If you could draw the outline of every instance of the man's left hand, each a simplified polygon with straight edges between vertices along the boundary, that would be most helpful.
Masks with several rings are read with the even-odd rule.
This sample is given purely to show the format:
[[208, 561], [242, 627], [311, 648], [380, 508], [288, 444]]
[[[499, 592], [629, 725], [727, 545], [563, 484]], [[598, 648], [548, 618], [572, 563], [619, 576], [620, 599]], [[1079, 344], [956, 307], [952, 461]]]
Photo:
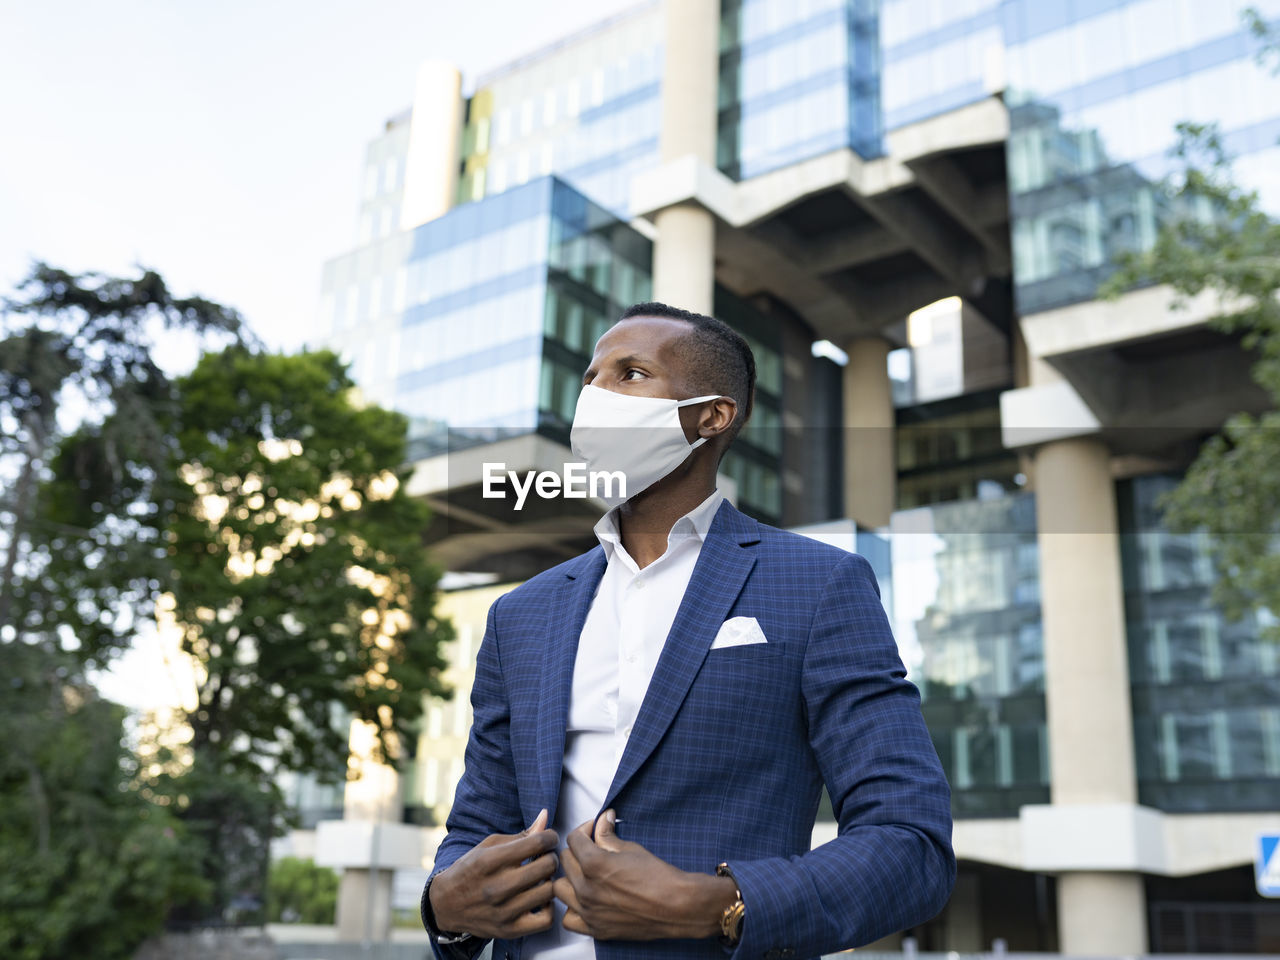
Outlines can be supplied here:
[[682, 871], [645, 850], [640, 844], [619, 839], [614, 831], [615, 811], [607, 810], [595, 821], [594, 837], [590, 820], [570, 832], [560, 861], [564, 876], [554, 880], [553, 894], [568, 907], [563, 923], [565, 929], [601, 940], [625, 939], [702, 938], [718, 935], [720, 914], [736, 899], [733, 879]]

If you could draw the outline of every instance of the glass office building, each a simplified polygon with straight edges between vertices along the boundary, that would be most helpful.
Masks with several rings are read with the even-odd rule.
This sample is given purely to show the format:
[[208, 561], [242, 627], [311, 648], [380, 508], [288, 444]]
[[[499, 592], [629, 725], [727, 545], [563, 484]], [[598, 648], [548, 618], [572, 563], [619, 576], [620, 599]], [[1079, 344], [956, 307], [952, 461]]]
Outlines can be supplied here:
[[[545, 177], [463, 206], [412, 230], [396, 234], [327, 263], [324, 274], [325, 342], [351, 357], [353, 375], [369, 398], [409, 415], [411, 451], [415, 459], [538, 431], [567, 445], [568, 431], [594, 343], [628, 305], [651, 298], [651, 241], [557, 178]], [[717, 313], [747, 338], [757, 357], [758, 387], [754, 417], [722, 464], [722, 471], [738, 484], [740, 504], [763, 519], [781, 519], [780, 469], [782, 381], [779, 333], [748, 304], [723, 289], [718, 292]]]
[[734, 179], [744, 179], [842, 147], [850, 147], [863, 156], [877, 155], [881, 145], [878, 51], [878, 4], [869, 0], [802, 0], [788, 4], [769, 0], [722, 0], [720, 7], [720, 39], [717, 166]]
[[891, 529], [895, 629], [899, 645], [920, 663], [912, 675], [921, 691], [926, 720], [953, 789], [953, 804], [956, 816], [1014, 816], [1024, 804], [1049, 802], [1049, 785], [1037, 548], [1034, 501], [1029, 493], [955, 502], [895, 512]]
[[1126, 604], [1140, 802], [1155, 808], [1179, 813], [1272, 809], [1280, 796], [1280, 646], [1262, 638], [1262, 617], [1255, 612], [1236, 622], [1228, 621], [1212, 602], [1211, 593], [1216, 577], [1207, 534], [1174, 534], [1163, 527], [1157, 498], [1177, 483], [1177, 476], [1152, 475], [1122, 482], [1119, 493]]
[[[1095, 923], [1056, 895], [1072, 878], [1103, 871], [1025, 864], [1026, 810], [1061, 808], [1060, 746], [1093, 707], [1054, 699], [1054, 652], [1063, 650], [1063, 574], [1054, 582], [1052, 535], [1037, 524], [1052, 499], [1038, 458], [1054, 441], [1010, 442], [1005, 400], [1024, 389], [1080, 387], [1080, 368], [1101, 380], [1095, 396], [1140, 394], [1155, 362], [1193, 349], [1157, 330], [1117, 341], [1097, 318], [1050, 332], [1073, 350], [1036, 356], [1024, 320], [1052, 322], [1059, 307], [1089, 307], [1120, 253], [1148, 248], [1172, 210], [1165, 185], [1177, 122], [1217, 122], [1239, 179], [1280, 212], [1280, 79], [1256, 61], [1257, 45], [1240, 17], [1246, 5], [1280, 21], [1279, 0], [719, 0], [716, 115], [716, 190], [748, 195], [757, 176], [785, 199], [756, 223], [714, 223], [714, 311], [751, 342], [759, 372], [755, 416], [721, 466], [749, 514], [809, 531], [852, 527], [856, 451], [850, 371], [810, 356], [821, 312], [836, 355], [874, 338], [888, 352], [883, 418], [862, 434], [889, 429], [890, 508], [848, 538], [873, 558], [897, 637], [953, 792], [962, 881], [952, 910], [915, 932], [922, 949], [980, 951], [1002, 936], [1013, 950], [1068, 950]], [[366, 396], [410, 415], [416, 458], [532, 435], [563, 446], [594, 342], [628, 304], [652, 298], [656, 212], [630, 209], [632, 178], [661, 165], [664, 10], [698, 6], [650, 1], [480, 78], [463, 101], [452, 209], [421, 225], [402, 226], [413, 115], [393, 116], [368, 147], [355, 249], [325, 265], [319, 340], [348, 354]], [[1280, 653], [1260, 638], [1265, 614], [1230, 623], [1214, 605], [1210, 539], [1163, 529], [1158, 501], [1212, 422], [1167, 450], [1128, 450], [1120, 430], [1088, 437], [1101, 450], [1098, 489], [1114, 491], [1119, 525], [1116, 650], [1128, 655], [1113, 689], [1129, 693], [1133, 784], [1141, 814], [1164, 817], [1165, 858], [1119, 869], [1143, 894], [1126, 908], [1149, 937], [1109, 951], [1260, 949], [1270, 942], [1241, 849], [1188, 860], [1197, 817], [1212, 816], [1215, 830], [1250, 830], [1280, 799]], [[916, 283], [925, 270], [952, 305], [910, 306], [870, 330], [855, 302], [841, 319], [830, 298], [870, 303]], [[849, 180], [824, 193], [790, 168], [836, 151], [851, 151], [847, 167], [891, 182], [882, 196]], [[443, 745], [407, 804], [444, 804], [456, 766]], [[822, 296], [797, 295], [797, 275], [826, 286]], [[1101, 330], [1098, 345], [1073, 346], [1082, 329]], [[773, 262], [789, 261], [786, 282], [774, 283]], [[909, 140], [918, 150], [899, 164], [894, 151]]]
[[660, 120], [660, 82], [662, 67], [660, 4], [648, 1], [534, 55], [478, 78], [476, 89], [467, 102], [458, 193], [459, 204], [495, 195], [549, 173], [565, 179], [600, 205], [617, 214], [627, 214], [631, 176], [657, 163]]
[[1280, 212], [1280, 79], [1256, 59], [1259, 47], [1241, 17], [1249, 5], [1270, 18], [1280, 15], [1276, 0], [1252, 3], [1185, 0], [1095, 0], [1086, 4], [1057, 0], [1006, 0], [1001, 11], [1007, 53], [1010, 124], [1008, 163], [1016, 294], [1022, 315], [1092, 298], [1120, 252], [1148, 249], [1170, 209], [1160, 182], [1175, 169], [1169, 153], [1178, 123], [1217, 124], [1240, 182], [1258, 190], [1268, 208]]
[[1001, 15], [1002, 0], [952, 0], [943, 3], [923, 0], [882, 0], [880, 15], [883, 125], [888, 131], [981, 100], [999, 88], [1004, 60], [1004, 43]]

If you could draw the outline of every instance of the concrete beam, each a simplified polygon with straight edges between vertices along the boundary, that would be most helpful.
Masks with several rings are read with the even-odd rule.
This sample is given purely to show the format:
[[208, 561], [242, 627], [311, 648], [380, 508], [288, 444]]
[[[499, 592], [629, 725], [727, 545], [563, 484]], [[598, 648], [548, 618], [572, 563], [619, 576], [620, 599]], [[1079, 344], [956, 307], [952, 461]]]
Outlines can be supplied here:
[[915, 251], [941, 276], [952, 282], [961, 294], [975, 293], [974, 284], [984, 276], [984, 264], [976, 248], [970, 247], [925, 212], [904, 192], [874, 196], [852, 196], [889, 231]]
[[916, 161], [912, 166], [917, 180], [929, 195], [981, 244], [986, 258], [985, 267], [988, 273], [1003, 275], [1011, 270], [1011, 252], [1008, 231], [982, 222], [982, 216], [991, 214], [992, 204], [980, 200], [978, 192], [954, 161], [943, 155], [926, 160]]
[[1203, 326], [1210, 317], [1238, 309], [1243, 302], [1221, 301], [1213, 291], [1206, 291], [1186, 301], [1177, 310], [1175, 292], [1169, 286], [1157, 286], [1129, 292], [1112, 301], [1093, 300], [1024, 316], [1020, 322], [1030, 357], [1052, 360], [1059, 356], [1148, 339]]

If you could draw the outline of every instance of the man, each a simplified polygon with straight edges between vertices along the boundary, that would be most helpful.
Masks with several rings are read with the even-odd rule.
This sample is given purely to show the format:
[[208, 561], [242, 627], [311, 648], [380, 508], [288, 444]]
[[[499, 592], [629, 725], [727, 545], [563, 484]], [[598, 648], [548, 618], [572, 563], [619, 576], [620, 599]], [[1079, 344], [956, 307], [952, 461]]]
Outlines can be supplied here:
[[[726, 503], [714, 484], [719, 460], [751, 412], [756, 367], [747, 343], [720, 321], [656, 303], [632, 306], [597, 343], [575, 417], [571, 444], [590, 469], [621, 470], [629, 481], [621, 500], [595, 527], [601, 545], [532, 579], [493, 603], [477, 660], [465, 770], [421, 904], [441, 958], [470, 958], [492, 938], [494, 960], [570, 960], [677, 957], [806, 958], [866, 943], [927, 920], [944, 906], [954, 882], [949, 790], [882, 609], [874, 576], [863, 557], [755, 522]], [[811, 834], [824, 782], [839, 825], [837, 838], [810, 851]]]

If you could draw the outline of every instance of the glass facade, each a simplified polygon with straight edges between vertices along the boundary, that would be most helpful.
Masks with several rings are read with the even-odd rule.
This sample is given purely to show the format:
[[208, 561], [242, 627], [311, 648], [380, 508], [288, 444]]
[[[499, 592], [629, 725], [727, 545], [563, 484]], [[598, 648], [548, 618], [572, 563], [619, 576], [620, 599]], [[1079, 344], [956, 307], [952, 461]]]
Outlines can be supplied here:
[[1280, 794], [1280, 646], [1260, 638], [1257, 617], [1229, 623], [1210, 601], [1216, 575], [1209, 551], [1209, 534], [1173, 534], [1161, 527], [1158, 496], [1176, 484], [1177, 477], [1149, 476], [1121, 482], [1118, 492], [1139, 797], [1141, 803], [1171, 812], [1274, 810]]
[[1178, 122], [1219, 123], [1228, 151], [1237, 156], [1236, 175], [1245, 185], [1258, 189], [1267, 208], [1280, 211], [1280, 79], [1254, 61], [1257, 44], [1244, 27], [1240, 12], [1251, 5], [1269, 17], [1280, 16], [1280, 2], [1246, 0], [1006, 0], [1001, 9], [1008, 54], [1008, 92], [1011, 126], [1007, 149], [1016, 294], [1019, 311], [1026, 314], [1092, 298], [1120, 252], [1149, 248], [1170, 205], [1159, 183], [1172, 169], [1168, 154]]
[[719, 106], [717, 166], [734, 179], [743, 179], [841, 147], [851, 147], [863, 156], [875, 156], [880, 150], [878, 3], [873, 0], [721, 0]]
[[1030, 494], [1016, 494], [989, 501], [954, 502], [894, 513], [891, 534], [895, 634], [910, 672], [922, 693], [924, 715], [953, 789], [953, 807], [957, 816], [1014, 817], [1022, 805], [1049, 801], [1038, 552], [1034, 500]]
[[[480, 439], [493, 439], [505, 432], [530, 432], [536, 427], [539, 365], [554, 181], [544, 178], [480, 204], [464, 205], [411, 231], [402, 232], [327, 263], [323, 279], [323, 301], [330, 305], [321, 334], [325, 342], [351, 359], [354, 378], [372, 400], [396, 408], [410, 417], [412, 453], [418, 457], [447, 445], [446, 427], [464, 428]], [[445, 424], [445, 411], [466, 411], [466, 424]]]
[[631, 176], [658, 163], [662, 53], [660, 6], [649, 2], [481, 79], [468, 103], [458, 200], [462, 203], [496, 195], [542, 175], [555, 174], [613, 213], [626, 215]]
[[880, 13], [883, 68], [882, 83], [883, 128], [891, 130], [982, 99], [999, 86], [1003, 70], [1004, 40], [1001, 22], [1001, 0], [882, 0]]

